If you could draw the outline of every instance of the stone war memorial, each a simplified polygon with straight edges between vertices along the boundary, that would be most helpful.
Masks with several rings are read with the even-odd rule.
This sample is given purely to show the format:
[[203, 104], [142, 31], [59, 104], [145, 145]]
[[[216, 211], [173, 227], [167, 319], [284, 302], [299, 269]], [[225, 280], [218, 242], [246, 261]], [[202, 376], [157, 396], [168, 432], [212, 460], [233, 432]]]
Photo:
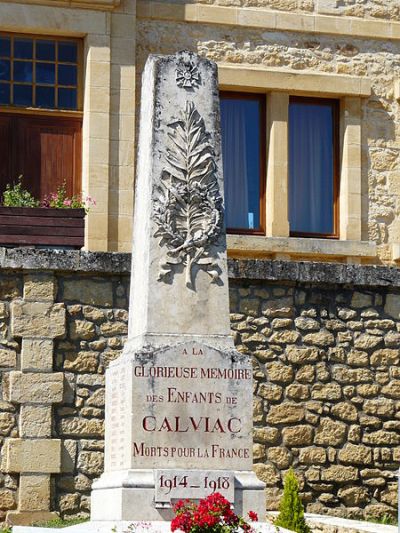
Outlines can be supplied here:
[[[135, 209], [128, 340], [121, 356], [106, 370], [105, 471], [94, 484], [91, 496], [91, 522], [71, 527], [75, 531], [109, 531], [115, 526], [118, 532], [130, 522], [163, 522], [168, 531], [174, 501], [187, 498], [198, 500], [218, 491], [232, 504], [237, 514], [246, 515], [251, 509], [263, 520], [265, 516], [265, 485], [252, 470], [252, 368], [249, 357], [236, 351], [230, 331], [226, 248], [223, 209], [223, 188], [217, 71], [215, 63], [188, 52], [181, 52], [171, 56], [150, 56], [144, 72]], [[31, 530], [24, 527], [17, 527], [17, 531]]]
[[223, 183], [219, 123], [219, 105], [216, 64], [188, 52], [181, 52], [173, 56], [154, 56], [149, 58], [144, 73], [135, 208], [129, 334], [123, 354], [109, 369], [106, 376], [106, 426], [105, 472], [94, 485], [91, 498], [92, 520], [150, 521], [171, 519], [171, 502], [184, 498], [198, 499], [216, 491], [224, 495], [241, 514], [253, 509], [262, 517], [265, 513], [264, 485], [252, 471], [252, 370], [249, 359], [235, 350], [230, 332], [226, 251], [223, 215]]

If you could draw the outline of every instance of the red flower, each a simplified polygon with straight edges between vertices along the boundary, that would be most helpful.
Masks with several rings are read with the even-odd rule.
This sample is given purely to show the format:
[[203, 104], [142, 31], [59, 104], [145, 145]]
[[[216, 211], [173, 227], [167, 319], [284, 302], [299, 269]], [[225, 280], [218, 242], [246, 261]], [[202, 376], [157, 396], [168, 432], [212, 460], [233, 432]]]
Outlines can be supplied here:
[[254, 511], [250, 511], [249, 510], [248, 515], [251, 521], [258, 521], [258, 517], [257, 513], [253, 512]]
[[[175, 531], [179, 530], [185, 533], [220, 533], [225, 532], [238, 533], [239, 527], [246, 532], [251, 533], [252, 529], [250, 525], [245, 521], [243, 517], [237, 516], [231, 508], [229, 501], [219, 493], [213, 493], [196, 504], [188, 500], [180, 500], [172, 507], [176, 515], [171, 523], [171, 531]], [[250, 519], [254, 521], [258, 520], [257, 514], [251, 511], [248, 514]]]

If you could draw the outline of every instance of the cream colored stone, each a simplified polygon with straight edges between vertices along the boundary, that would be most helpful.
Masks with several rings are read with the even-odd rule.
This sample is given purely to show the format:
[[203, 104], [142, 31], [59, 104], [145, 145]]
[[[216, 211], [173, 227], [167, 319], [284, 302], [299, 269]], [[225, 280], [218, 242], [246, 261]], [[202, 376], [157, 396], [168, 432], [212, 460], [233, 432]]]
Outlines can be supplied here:
[[339, 451], [338, 456], [339, 461], [343, 463], [353, 465], [358, 464], [367, 466], [371, 464], [372, 458], [372, 449], [362, 445], [356, 445], [348, 443]]
[[63, 397], [63, 373], [25, 373], [15, 371], [10, 372], [9, 393], [9, 401], [17, 403], [21, 403], [48, 404], [61, 402]]
[[267, 102], [268, 138], [268, 147], [267, 151], [268, 155], [267, 185], [266, 194], [266, 232], [267, 236], [280, 236], [287, 237], [289, 234], [288, 209], [287, 203], [288, 187], [288, 143], [287, 138], [289, 98], [287, 94], [272, 92], [268, 96]]
[[65, 327], [66, 317], [64, 304], [55, 304], [44, 302], [31, 302], [20, 300], [14, 300], [11, 304], [11, 322], [12, 334], [17, 337], [27, 337], [31, 338], [42, 337], [55, 338], [65, 336]]
[[218, 65], [219, 81], [222, 88], [229, 88], [232, 90], [239, 87], [244, 88], [261, 89], [273, 91], [285, 91], [291, 93], [305, 93], [335, 96], [370, 96], [372, 89], [367, 90], [366, 94], [361, 93], [361, 77], [349, 76], [344, 76], [329, 74], [322, 74], [313, 72], [301, 73], [294, 70], [290, 70], [253, 67], [240, 67], [223, 64]]
[[57, 439], [16, 439], [14, 438], [5, 440], [2, 463], [2, 467], [6, 472], [25, 473], [34, 473], [43, 474], [60, 472], [61, 460], [61, 441]]
[[56, 280], [53, 275], [43, 274], [30, 274], [25, 276], [24, 281], [24, 291], [23, 296], [25, 301], [45, 301], [54, 302], [56, 291], [57, 289]]
[[323, 257], [368, 257], [372, 258], [376, 257], [376, 244], [371, 242], [359, 241], [340, 241], [317, 239], [295, 238], [268, 237], [249, 235], [232, 235], [227, 235], [228, 252], [233, 256], [238, 253], [242, 256], [263, 256], [278, 253], [287, 253], [291, 255], [315, 255]]
[[14, 350], [4, 349], [0, 349], [0, 367], [5, 368], [14, 368], [16, 365], [17, 355], [15, 351]]
[[305, 415], [305, 411], [303, 406], [299, 404], [287, 402], [285, 402], [278, 405], [272, 405], [267, 416], [267, 422], [273, 424], [280, 424], [289, 423], [300, 422], [304, 419]]
[[41, 511], [8, 511], [6, 517], [7, 524], [14, 525], [26, 525], [30, 526], [31, 524], [44, 523], [58, 519], [59, 519], [59, 515], [55, 512]]
[[25, 371], [51, 371], [53, 367], [53, 350], [54, 344], [52, 340], [44, 339], [37, 339], [25, 338], [22, 340], [21, 355], [21, 369]]
[[314, 447], [307, 447], [300, 450], [299, 458], [299, 462], [305, 464], [309, 465], [320, 464], [324, 464], [326, 461], [326, 451], [324, 448]]
[[0, 436], [8, 436], [15, 425], [15, 418], [13, 414], [11, 413], [5, 412], [7, 413], [0, 413]]
[[358, 471], [356, 467], [350, 466], [332, 465], [322, 471], [322, 479], [325, 481], [332, 481], [338, 483], [346, 483], [350, 481], [356, 481], [358, 478]]
[[19, 511], [50, 511], [50, 475], [42, 475], [20, 474], [19, 495]]
[[51, 437], [52, 429], [52, 410], [51, 406], [33, 405], [21, 405], [20, 417], [19, 421], [20, 427], [20, 436], [30, 438], [38, 438]]
[[343, 443], [345, 439], [346, 433], [346, 426], [344, 423], [332, 420], [328, 418], [322, 418], [319, 425], [316, 429], [314, 442], [319, 445], [335, 446]]

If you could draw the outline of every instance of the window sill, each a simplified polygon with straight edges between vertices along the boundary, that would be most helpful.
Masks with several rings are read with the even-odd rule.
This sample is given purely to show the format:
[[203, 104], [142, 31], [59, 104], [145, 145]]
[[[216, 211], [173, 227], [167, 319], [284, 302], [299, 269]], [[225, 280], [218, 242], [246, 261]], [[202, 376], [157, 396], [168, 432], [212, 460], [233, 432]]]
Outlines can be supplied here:
[[370, 241], [352, 241], [325, 239], [282, 237], [271, 237], [247, 235], [227, 235], [227, 244], [228, 252], [230, 257], [253, 257], [284, 256], [323, 257], [340, 260], [349, 258], [372, 259], [376, 257], [376, 244]]

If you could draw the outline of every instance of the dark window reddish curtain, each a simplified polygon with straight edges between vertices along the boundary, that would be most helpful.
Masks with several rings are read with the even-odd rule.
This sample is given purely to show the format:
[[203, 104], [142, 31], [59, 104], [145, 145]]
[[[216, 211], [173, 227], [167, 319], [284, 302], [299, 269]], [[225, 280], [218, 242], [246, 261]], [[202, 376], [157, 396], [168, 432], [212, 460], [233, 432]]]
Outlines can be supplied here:
[[54, 191], [65, 182], [68, 195], [81, 193], [81, 120], [61, 117], [40, 117], [16, 115], [0, 115], [0, 195], [5, 190], [6, 184], [15, 182], [19, 175], [23, 175], [23, 184], [36, 198], [40, 199]]

